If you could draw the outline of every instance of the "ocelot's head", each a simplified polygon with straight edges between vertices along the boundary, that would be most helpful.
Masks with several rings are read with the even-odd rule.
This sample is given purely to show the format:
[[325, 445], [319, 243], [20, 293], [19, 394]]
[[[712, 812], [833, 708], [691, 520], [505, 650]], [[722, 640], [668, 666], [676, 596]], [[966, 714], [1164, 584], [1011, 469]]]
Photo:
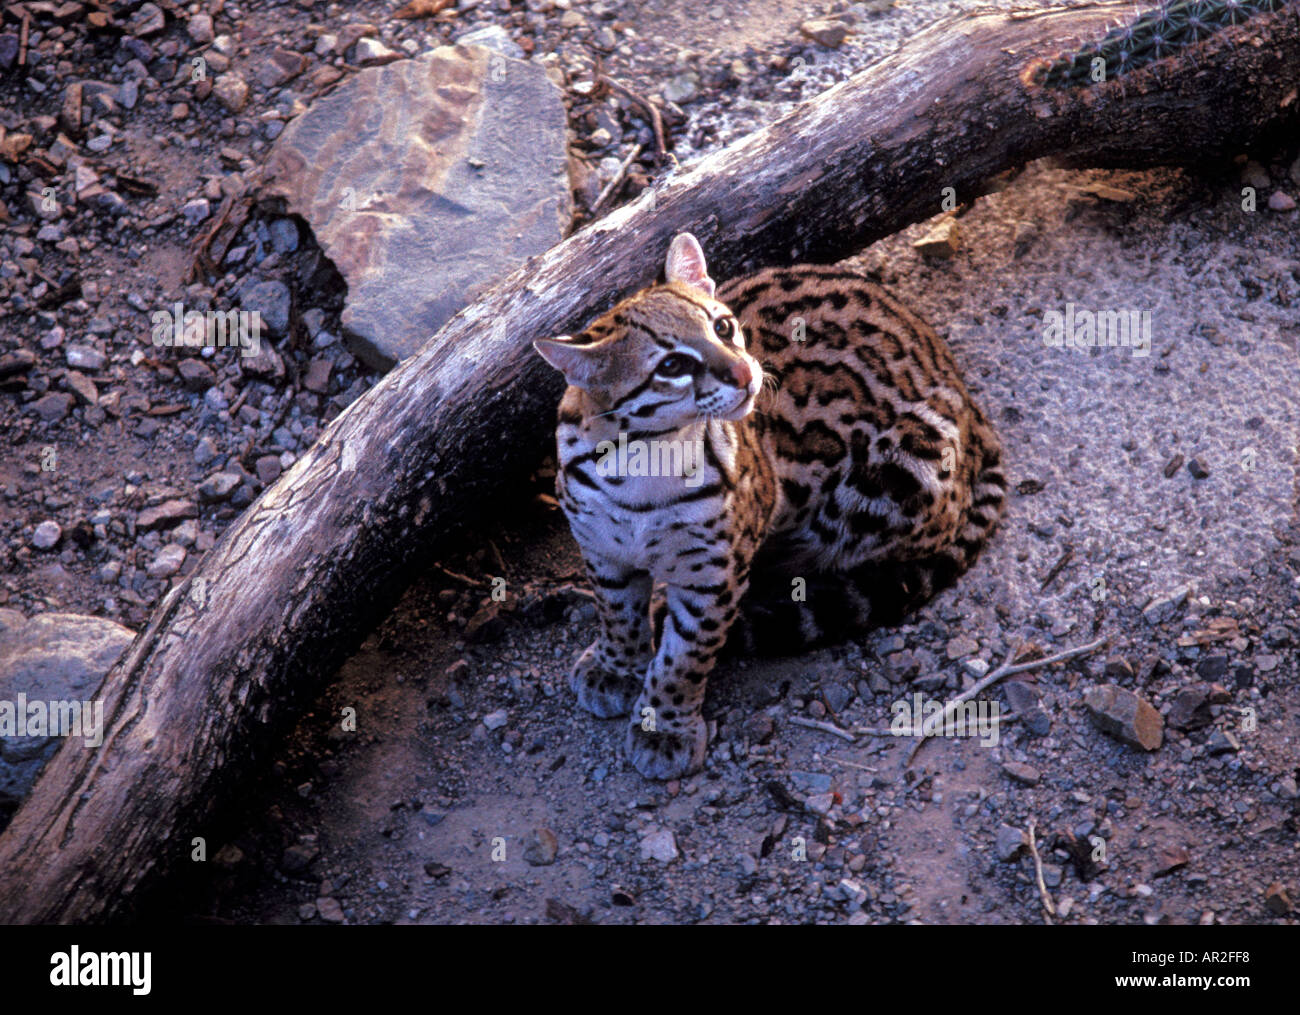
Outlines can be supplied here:
[[599, 408], [600, 415], [627, 420], [628, 427], [641, 432], [661, 432], [709, 419], [739, 420], [752, 411], [763, 380], [761, 364], [746, 352], [741, 324], [724, 304], [714, 298], [715, 288], [698, 241], [686, 232], [673, 238], [666, 260], [666, 283], [650, 287], [625, 300], [577, 334], [535, 341], [534, 346], [545, 360], [564, 374], [569, 384], [586, 392]]

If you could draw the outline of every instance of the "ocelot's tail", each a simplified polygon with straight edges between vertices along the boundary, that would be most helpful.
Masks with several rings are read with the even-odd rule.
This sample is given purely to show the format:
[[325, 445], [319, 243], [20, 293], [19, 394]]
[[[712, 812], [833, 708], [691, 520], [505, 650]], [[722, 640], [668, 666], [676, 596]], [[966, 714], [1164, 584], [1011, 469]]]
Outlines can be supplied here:
[[957, 539], [940, 553], [911, 560], [867, 563], [847, 571], [801, 575], [779, 567], [779, 561], [757, 562], [750, 586], [728, 640], [727, 654], [788, 654], [817, 645], [834, 642], [871, 628], [896, 625], [910, 612], [918, 608], [949, 585], [972, 564], [996, 527], [1005, 503], [1006, 482], [996, 457], [986, 462], [972, 485], [972, 499]]

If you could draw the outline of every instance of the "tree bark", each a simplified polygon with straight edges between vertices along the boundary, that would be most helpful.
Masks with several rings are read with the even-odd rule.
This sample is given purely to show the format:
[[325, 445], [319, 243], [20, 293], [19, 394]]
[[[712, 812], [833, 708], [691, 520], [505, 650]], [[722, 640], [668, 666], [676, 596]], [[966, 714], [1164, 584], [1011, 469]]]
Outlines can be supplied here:
[[957, 16], [922, 32], [899, 52], [800, 107], [792, 115], [685, 170], [526, 265], [447, 324], [433, 339], [333, 422], [314, 447], [231, 527], [185, 583], [171, 592], [100, 689], [106, 712], [106, 740], [96, 751], [68, 742], [54, 758], [0, 840], [0, 923], [79, 922], [122, 918], [189, 852], [219, 804], [263, 763], [261, 754], [396, 598], [422, 554], [499, 488], [503, 480], [532, 466], [551, 428], [562, 381], [530, 349], [531, 339], [578, 329], [613, 302], [652, 281], [675, 232], [697, 234], [719, 279], [767, 264], [839, 260], [910, 223], [938, 213], [944, 187], [970, 202], [992, 176], [1034, 158], [1053, 154], [1100, 167], [1186, 163], [1232, 155], [1295, 115], [1300, 65], [1300, 28], [1292, 11], [1262, 16], [1212, 37], [1182, 56], [1108, 84], [1057, 93], [1021, 81], [1027, 63], [1104, 32], [1105, 24], [1132, 14], [1129, 0], [1083, 8]]

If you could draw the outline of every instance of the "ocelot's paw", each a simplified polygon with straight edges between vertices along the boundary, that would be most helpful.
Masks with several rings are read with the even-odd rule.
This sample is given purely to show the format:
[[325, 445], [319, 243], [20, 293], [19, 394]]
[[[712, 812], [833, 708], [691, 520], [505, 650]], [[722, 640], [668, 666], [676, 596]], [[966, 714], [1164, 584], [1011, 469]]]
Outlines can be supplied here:
[[666, 780], [680, 778], [698, 771], [703, 765], [707, 747], [707, 728], [702, 716], [684, 717], [673, 725], [673, 729], [649, 732], [644, 729], [641, 720], [635, 717], [628, 729], [626, 747], [628, 759], [640, 774], [651, 779]]
[[600, 664], [597, 645], [593, 644], [584, 651], [575, 665], [570, 678], [570, 686], [576, 695], [580, 707], [602, 719], [627, 715], [640, 690], [640, 681], [636, 678], [621, 676], [610, 671]]

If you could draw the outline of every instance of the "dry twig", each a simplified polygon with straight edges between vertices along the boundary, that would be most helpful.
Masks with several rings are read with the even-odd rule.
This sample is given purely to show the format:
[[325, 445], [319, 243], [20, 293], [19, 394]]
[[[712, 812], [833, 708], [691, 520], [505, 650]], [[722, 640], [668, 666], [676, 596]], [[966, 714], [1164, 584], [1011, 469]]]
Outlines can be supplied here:
[[851, 743], [856, 741], [855, 733], [841, 728], [832, 724], [797, 716], [792, 716], [788, 719], [792, 724], [832, 734]]
[[651, 121], [655, 141], [656, 155], [657, 160], [662, 160], [666, 153], [666, 148], [662, 116], [654, 104], [625, 85], [602, 73], [598, 78], [599, 82], [619, 93], [642, 108]]
[[594, 218], [610, 197], [622, 184], [626, 177], [627, 172], [632, 162], [640, 155], [642, 148], [641, 144], [636, 144], [628, 155], [620, 165], [616, 173], [603, 189], [592, 206], [590, 215]]
[[1032, 819], [1028, 824], [1027, 829], [1028, 846], [1034, 862], [1036, 880], [1045, 914], [1044, 916], [1045, 922], [1051, 925], [1056, 912], [1053, 902], [1044, 882], [1041, 858], [1037, 848], [1035, 833], [1035, 823]]

